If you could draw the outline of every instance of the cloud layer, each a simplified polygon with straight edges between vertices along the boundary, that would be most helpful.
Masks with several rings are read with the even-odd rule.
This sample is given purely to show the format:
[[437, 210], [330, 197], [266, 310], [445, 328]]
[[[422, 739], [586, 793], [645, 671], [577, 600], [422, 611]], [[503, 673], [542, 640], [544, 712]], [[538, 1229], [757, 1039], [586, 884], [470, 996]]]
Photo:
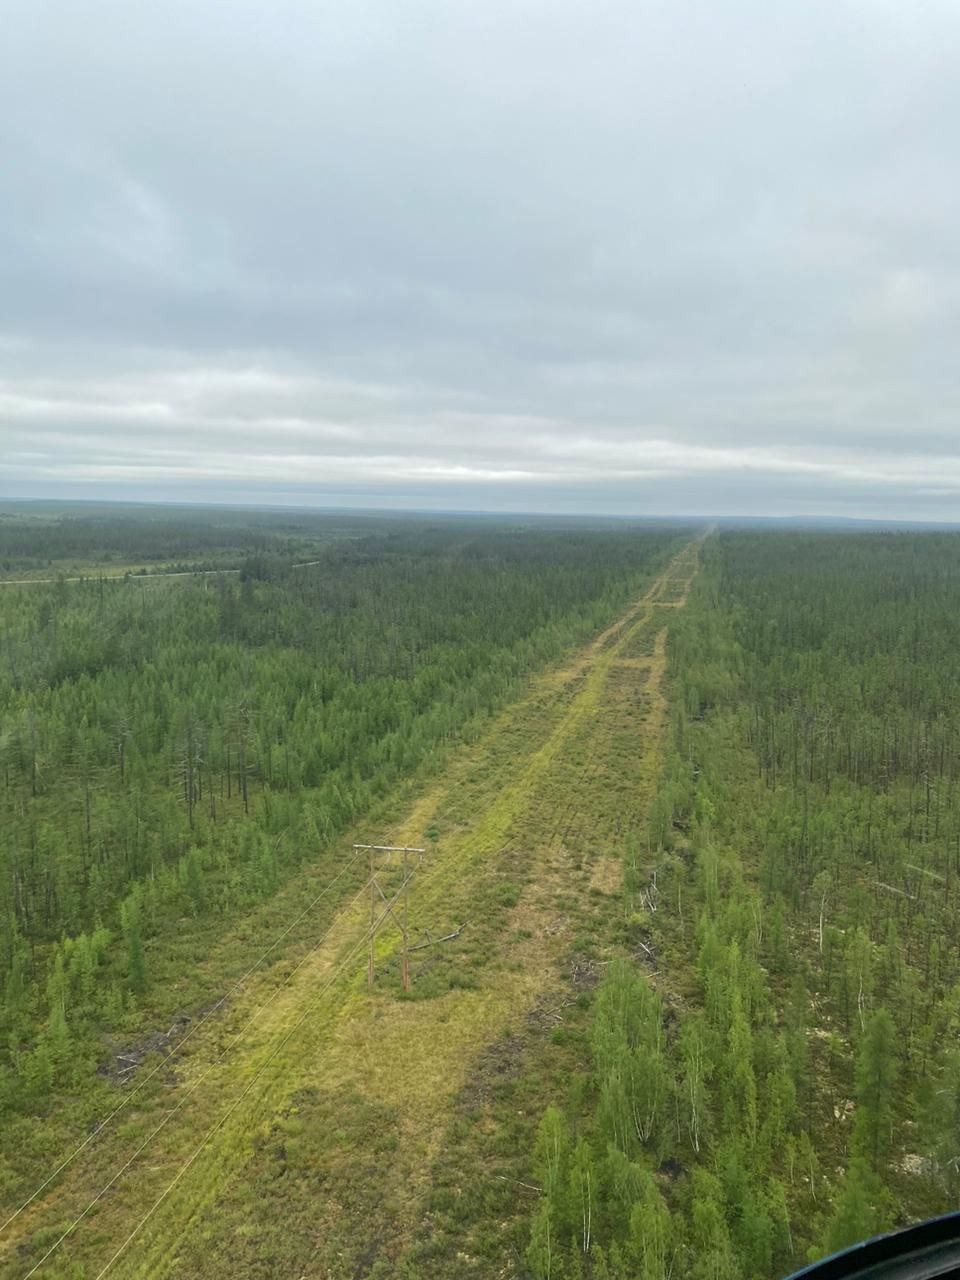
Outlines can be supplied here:
[[362, 0], [346, 5], [304, 0], [68, 4], [65, 0], [12, 0], [0, 64], [0, 494], [671, 513], [861, 514], [960, 519], [960, 131], [960, 10], [943, 0], [913, 7], [880, 0], [701, 1]]

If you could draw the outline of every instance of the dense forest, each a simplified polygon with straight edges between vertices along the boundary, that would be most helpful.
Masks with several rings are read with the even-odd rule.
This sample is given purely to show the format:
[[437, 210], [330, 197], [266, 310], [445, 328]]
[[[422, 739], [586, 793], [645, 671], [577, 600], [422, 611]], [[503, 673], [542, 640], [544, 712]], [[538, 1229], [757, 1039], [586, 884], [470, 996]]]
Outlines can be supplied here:
[[[313, 565], [294, 567], [277, 554], [250, 555], [259, 533], [237, 539], [240, 573], [160, 581], [103, 577], [0, 588], [0, 1190], [10, 1203], [36, 1176], [36, 1164], [61, 1150], [63, 1137], [53, 1118], [45, 1131], [37, 1118], [75, 1097], [94, 1099], [82, 1115], [96, 1115], [96, 1094], [112, 1087], [99, 1073], [109, 1032], [149, 1030], [151, 1018], [170, 1017], [177, 939], [191, 932], [197, 947], [276, 891], [300, 864], [338, 857], [338, 837], [407, 779], [436, 770], [450, 744], [469, 736], [536, 669], [603, 625], [642, 588], [680, 540], [676, 531], [533, 527], [520, 531], [485, 522], [379, 522], [370, 530], [326, 539]], [[166, 520], [131, 530], [125, 518], [112, 549], [120, 556], [149, 544], [194, 549], [193, 534]], [[61, 560], [88, 546], [71, 517], [45, 532], [44, 551]], [[24, 529], [11, 519], [0, 525], [0, 557], [19, 554]]]
[[960, 1186], [960, 940], [957, 929], [960, 846], [957, 619], [960, 615], [960, 537], [952, 534], [725, 534], [709, 540], [691, 601], [672, 626], [673, 741], [649, 826], [625, 848], [624, 919], [620, 943], [595, 997], [585, 1076], [572, 1084], [570, 1102], [544, 1114], [530, 1168], [543, 1193], [533, 1215], [527, 1262], [537, 1277], [770, 1277], [885, 1228], [954, 1207]]
[[[951, 1208], [960, 1190], [960, 807], [959, 534], [724, 531], [706, 538], [689, 598], [661, 589], [669, 700], [659, 779], [643, 825], [622, 842], [622, 885], [595, 918], [595, 935], [575, 940], [599, 977], [573, 1001], [583, 1022], [556, 1028], [557, 1052], [580, 1066], [538, 1084], [535, 1058], [525, 1079], [536, 1102], [524, 1137], [518, 1273], [544, 1280], [768, 1279], [881, 1229]], [[690, 529], [437, 519], [254, 517], [234, 538], [232, 518], [196, 517], [208, 536], [168, 515], [45, 515], [42, 555], [83, 571], [0, 588], [0, 1191], [8, 1210], [105, 1114], [137, 1066], [116, 1068], [118, 1044], [168, 1045], [149, 1036], [208, 1007], [252, 959], [255, 913], [268, 910], [307, 868], [351, 894], [363, 880], [346, 862], [351, 831], [381, 823], [538, 672], [620, 615], [689, 540]], [[156, 569], [213, 558], [232, 571], [171, 578], [88, 571], [150, 557]], [[23, 557], [36, 516], [0, 520], [0, 557]], [[624, 803], [617, 779], [590, 762], [599, 804]], [[654, 630], [619, 660], [627, 671], [654, 649]], [[200, 964], [218, 938], [228, 942], [214, 972]], [[483, 1197], [462, 1197], [463, 1212], [485, 1213]], [[286, 916], [262, 923], [271, 938]]]

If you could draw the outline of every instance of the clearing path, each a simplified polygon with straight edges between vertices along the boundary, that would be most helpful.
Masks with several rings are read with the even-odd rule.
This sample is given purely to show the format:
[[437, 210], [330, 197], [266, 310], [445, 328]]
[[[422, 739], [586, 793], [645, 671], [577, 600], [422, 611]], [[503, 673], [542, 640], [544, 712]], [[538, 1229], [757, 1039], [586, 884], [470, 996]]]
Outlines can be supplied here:
[[[562, 668], [540, 677], [524, 699], [501, 712], [479, 742], [464, 749], [389, 833], [390, 842], [430, 845], [410, 888], [411, 931], [426, 941], [464, 929], [448, 943], [424, 946], [412, 956], [414, 987], [410, 997], [399, 998], [397, 935], [384, 928], [377, 944], [378, 986], [369, 994], [364, 977], [370, 898], [363, 891], [337, 914], [322, 944], [304, 956], [279, 990], [274, 971], [249, 984], [224, 1021], [196, 1038], [163, 1089], [132, 1109], [94, 1163], [71, 1172], [0, 1239], [0, 1275], [23, 1278], [141, 1143], [162, 1124], [136, 1161], [35, 1274], [134, 1277], [273, 1275], [339, 1277], [390, 1274], [429, 1225], [424, 1208], [442, 1158], [451, 1176], [451, 1132], [464, 1097], [478, 1088], [493, 1054], [495, 1073], [511, 1070], [498, 1044], [522, 1046], [524, 1030], [540, 1021], [557, 1027], [572, 996], [563, 966], [580, 930], [590, 934], [592, 910], [618, 911], [619, 858], [627, 835], [644, 829], [645, 811], [655, 787], [666, 724], [665, 640], [672, 611], [683, 604], [698, 565], [699, 540], [682, 549], [642, 598]], [[244, 1035], [234, 1037], [267, 998], [269, 1002]]]

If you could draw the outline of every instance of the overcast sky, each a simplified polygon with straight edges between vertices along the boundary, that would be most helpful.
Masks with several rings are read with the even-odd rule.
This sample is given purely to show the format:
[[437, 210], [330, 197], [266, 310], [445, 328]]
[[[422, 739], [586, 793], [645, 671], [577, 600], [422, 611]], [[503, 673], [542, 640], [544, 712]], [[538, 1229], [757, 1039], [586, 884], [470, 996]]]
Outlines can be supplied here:
[[0, 43], [0, 494], [660, 514], [833, 514], [960, 519], [960, 6], [953, 0], [337, 0], [5, 0]]

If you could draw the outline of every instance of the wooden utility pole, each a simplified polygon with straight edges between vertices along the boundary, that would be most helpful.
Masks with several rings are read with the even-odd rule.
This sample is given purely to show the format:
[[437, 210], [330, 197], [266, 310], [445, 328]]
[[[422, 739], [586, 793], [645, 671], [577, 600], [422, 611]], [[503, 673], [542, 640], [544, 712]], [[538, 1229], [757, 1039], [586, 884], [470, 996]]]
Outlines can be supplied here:
[[409, 991], [408, 937], [408, 895], [407, 890], [409, 881], [408, 872], [408, 851], [405, 847], [403, 854], [403, 876], [402, 919], [401, 923], [402, 943], [401, 978], [402, 991]]
[[375, 947], [376, 929], [376, 889], [374, 852], [372, 847], [369, 851], [369, 878], [371, 894], [370, 909], [370, 929], [368, 971], [368, 988], [372, 989], [374, 981]]
[[[383, 899], [386, 909], [378, 923], [382, 923], [389, 916], [400, 931], [402, 940], [401, 967], [401, 983], [403, 991], [409, 991], [408, 896], [411, 873], [409, 869], [409, 854], [417, 854], [421, 859], [426, 850], [418, 847], [354, 844], [353, 848], [358, 851], [367, 851], [369, 856], [370, 912], [370, 931], [368, 965], [368, 988], [373, 989], [375, 973], [375, 946], [378, 929], [377, 898]], [[390, 898], [383, 890], [378, 879], [378, 871], [384, 868], [378, 865], [378, 853], [387, 855], [384, 866], [392, 865], [391, 855], [397, 854], [402, 855], [402, 882], [397, 894]], [[402, 905], [399, 920], [393, 909], [398, 897]]]

